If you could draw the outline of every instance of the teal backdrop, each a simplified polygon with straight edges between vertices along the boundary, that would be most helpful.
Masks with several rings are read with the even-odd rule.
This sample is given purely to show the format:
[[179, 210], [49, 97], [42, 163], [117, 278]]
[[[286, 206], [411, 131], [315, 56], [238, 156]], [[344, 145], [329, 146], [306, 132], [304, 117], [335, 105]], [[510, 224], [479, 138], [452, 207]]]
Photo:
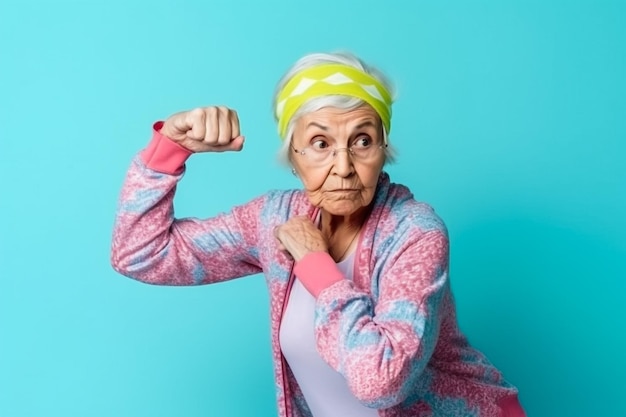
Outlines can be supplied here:
[[626, 1], [337, 1], [63, 1], [7, 0], [0, 4], [0, 175], [2, 179], [0, 249], [0, 417], [129, 417], [274, 416], [276, 411], [269, 342], [268, 297], [262, 275], [213, 286], [181, 288], [147, 286], [116, 274], [109, 264], [110, 237], [119, 189], [131, 158], [148, 142], [152, 123], [176, 111], [219, 103], [238, 109], [247, 143], [243, 153], [193, 156], [176, 198], [176, 216], [211, 216], [273, 188], [298, 187], [297, 179], [275, 161], [279, 143], [271, 113], [271, 98], [277, 78], [303, 53], [349, 49], [386, 72], [398, 87], [391, 139], [399, 151], [399, 162], [388, 168], [393, 180], [408, 185], [419, 199], [431, 203], [448, 223], [452, 245], [452, 281], [462, 327], [473, 344], [484, 352], [518, 388], [529, 417], [626, 416], [624, 396], [626, 389], [626, 306]]

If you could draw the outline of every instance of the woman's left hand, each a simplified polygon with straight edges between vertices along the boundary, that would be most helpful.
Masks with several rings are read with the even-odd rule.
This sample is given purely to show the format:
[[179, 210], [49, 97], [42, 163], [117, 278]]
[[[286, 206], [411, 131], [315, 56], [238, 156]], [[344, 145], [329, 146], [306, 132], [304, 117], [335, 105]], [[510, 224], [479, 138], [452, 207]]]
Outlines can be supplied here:
[[290, 219], [285, 223], [275, 228], [274, 233], [280, 244], [279, 248], [286, 251], [297, 261], [301, 260], [304, 256], [311, 252], [320, 252], [318, 251], [328, 252], [328, 245], [324, 237], [321, 232], [307, 216], [299, 216]]

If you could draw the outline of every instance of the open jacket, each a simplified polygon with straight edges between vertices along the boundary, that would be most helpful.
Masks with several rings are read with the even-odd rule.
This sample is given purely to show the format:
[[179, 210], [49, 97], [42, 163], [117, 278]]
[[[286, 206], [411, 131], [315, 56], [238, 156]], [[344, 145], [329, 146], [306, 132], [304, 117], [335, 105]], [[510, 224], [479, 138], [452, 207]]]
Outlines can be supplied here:
[[183, 174], [188, 152], [158, 133], [158, 125], [149, 146], [133, 160], [122, 189], [112, 240], [112, 266], [120, 273], [146, 283], [161, 285], [189, 285], [208, 284], [260, 273], [265, 275], [270, 295], [272, 347], [279, 416], [284, 417], [303, 417], [311, 415], [295, 379], [281, 353], [279, 342], [279, 328], [291, 285], [296, 275], [316, 298], [315, 335], [318, 352], [329, 365], [344, 376], [351, 391], [366, 406], [378, 409], [381, 417], [525, 416], [517, 400], [517, 391], [482, 354], [470, 346], [458, 327], [448, 274], [448, 238], [445, 225], [429, 206], [416, 201], [406, 187], [391, 183], [386, 172], [380, 175], [371, 213], [362, 229], [356, 250], [353, 280], [337, 277], [328, 258], [315, 252], [296, 263], [278, 248], [272, 229], [294, 216], [316, 217], [317, 210], [301, 190], [273, 191], [210, 219], [174, 218], [173, 203], [176, 186]]

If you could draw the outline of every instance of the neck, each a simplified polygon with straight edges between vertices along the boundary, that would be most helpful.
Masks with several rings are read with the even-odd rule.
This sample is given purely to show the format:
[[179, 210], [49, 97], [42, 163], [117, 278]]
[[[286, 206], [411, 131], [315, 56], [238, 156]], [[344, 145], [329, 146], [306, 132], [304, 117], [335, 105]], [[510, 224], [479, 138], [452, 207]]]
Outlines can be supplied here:
[[333, 215], [327, 212], [322, 209], [320, 223], [320, 228], [328, 243], [329, 248], [329, 252], [335, 261], [338, 262], [345, 258], [346, 255], [350, 253], [352, 248], [356, 245], [357, 237], [368, 216], [370, 210], [368, 206], [349, 215], [343, 216]]
[[369, 207], [364, 207], [349, 215], [334, 215], [329, 213], [322, 208], [321, 212], [320, 229], [325, 236], [330, 237], [338, 233], [355, 232], [361, 228], [365, 222], [369, 213]]

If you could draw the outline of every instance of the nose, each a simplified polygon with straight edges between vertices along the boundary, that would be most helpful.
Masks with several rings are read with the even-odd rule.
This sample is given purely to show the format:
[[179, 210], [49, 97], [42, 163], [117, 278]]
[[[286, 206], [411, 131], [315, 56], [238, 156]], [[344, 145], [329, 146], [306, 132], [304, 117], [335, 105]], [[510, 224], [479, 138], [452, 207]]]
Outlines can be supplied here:
[[337, 175], [344, 177], [349, 177], [354, 171], [354, 167], [352, 161], [352, 155], [349, 148], [339, 148], [334, 151], [333, 166], [333, 172]]

